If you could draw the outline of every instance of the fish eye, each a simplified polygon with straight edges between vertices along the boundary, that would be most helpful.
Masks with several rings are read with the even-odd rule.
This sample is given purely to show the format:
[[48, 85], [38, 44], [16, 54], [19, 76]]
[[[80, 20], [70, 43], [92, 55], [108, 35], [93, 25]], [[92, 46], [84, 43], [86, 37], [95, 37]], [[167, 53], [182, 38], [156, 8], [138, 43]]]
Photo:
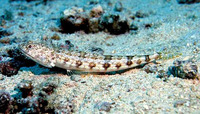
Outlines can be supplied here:
[[32, 45], [29, 45], [26, 47], [31, 48], [32, 48]]

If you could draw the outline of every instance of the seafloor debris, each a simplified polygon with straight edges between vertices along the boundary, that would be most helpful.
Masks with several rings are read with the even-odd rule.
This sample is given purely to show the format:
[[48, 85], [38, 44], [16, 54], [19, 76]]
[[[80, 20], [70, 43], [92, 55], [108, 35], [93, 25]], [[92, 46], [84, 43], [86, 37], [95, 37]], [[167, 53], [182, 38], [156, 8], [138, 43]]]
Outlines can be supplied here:
[[[48, 107], [49, 104], [48, 99], [49, 94], [43, 94], [43, 89], [41, 88], [40, 87], [38, 92], [36, 91], [34, 92], [32, 91], [36, 89], [35, 86], [32, 85], [32, 81], [27, 80], [23, 80], [17, 85], [15, 90], [19, 90], [18, 91], [14, 96], [13, 94], [13, 99], [10, 104], [11, 109], [10, 107], [9, 112], [12, 113], [45, 113], [54, 113], [55, 111], [54, 107]], [[39, 85], [37, 86], [43, 86], [43, 84]], [[47, 90], [51, 90], [53, 89], [49, 89]]]
[[42, 89], [45, 93], [49, 95], [53, 93], [57, 86], [55, 83], [45, 83]]
[[[4, 74], [2, 75], [10, 76], [15, 75], [17, 74], [19, 69], [21, 68], [19, 67], [30, 66], [34, 66], [35, 64], [35, 62], [28, 59], [25, 59], [21, 52], [18, 52], [20, 51], [16, 49], [14, 50], [9, 50], [8, 49], [7, 54], [9, 54], [4, 57], [2, 56], [0, 60], [0, 73]], [[11, 58], [9, 59], [4, 59], [6, 58]]]
[[130, 30], [137, 31], [138, 30], [138, 26], [133, 23], [130, 25]]
[[22, 97], [25, 98], [29, 96], [32, 96], [33, 95], [32, 88], [33, 90], [33, 86], [31, 82], [32, 81], [27, 80], [23, 80], [18, 84], [17, 88], [22, 92]]
[[82, 30], [86, 32], [88, 31], [88, 20], [86, 16], [81, 15], [77, 14], [79, 15], [73, 15], [75, 16], [69, 15], [71, 16], [64, 17], [60, 19], [62, 32], [67, 33], [72, 33], [76, 31], [80, 31]]
[[178, 0], [176, 1], [180, 4], [189, 4], [196, 3], [200, 3], [200, 0]]
[[15, 62], [11, 60], [12, 61], [8, 61], [2, 62], [0, 64], [0, 72], [4, 75], [9, 76], [16, 75], [18, 73], [19, 67], [17, 66], [15, 66]]
[[174, 64], [174, 66], [170, 66], [167, 71], [163, 70], [159, 70], [158, 72], [158, 76], [159, 78], [163, 78], [165, 79], [164, 81], [168, 80], [166, 79], [169, 78], [172, 74], [175, 77], [177, 77], [185, 79], [197, 79], [199, 78], [198, 67], [195, 62], [194, 62], [191, 60], [186, 60], [182, 61], [178, 60], [175, 60], [173, 64]]
[[49, 108], [47, 107], [48, 103], [48, 102], [45, 98], [38, 96], [32, 96], [34, 97], [20, 98], [16, 98], [13, 100], [11, 106], [12, 104], [12, 110], [11, 108], [10, 112], [15, 113], [21, 112], [22, 113], [54, 113], [54, 109]]
[[12, 107], [10, 107], [11, 101], [11, 97], [9, 93], [3, 90], [0, 90], [0, 113], [7, 113], [5, 114], [9, 113], [9, 109]]
[[159, 70], [158, 69], [156, 65], [157, 64], [150, 63], [146, 65], [145, 65], [143, 69], [144, 69], [145, 72], [150, 73], [155, 73]]
[[179, 100], [174, 103], [174, 107], [176, 107], [176, 108], [181, 106], [187, 103], [188, 102], [190, 101], [184, 100]]
[[140, 18], [144, 18], [149, 16], [149, 14], [145, 12], [139, 11], [137, 11], [135, 15], [135, 17]]
[[11, 21], [13, 18], [14, 17], [12, 11], [8, 10], [4, 10], [4, 13], [3, 18], [6, 20]]
[[172, 74], [173, 76], [178, 77], [185, 79], [194, 79], [198, 78], [198, 66], [193, 62], [189, 60], [185, 61], [181, 61], [177, 60], [173, 62], [174, 66], [169, 67], [168, 72]]
[[3, 28], [0, 28], [0, 38], [3, 38], [1, 37], [12, 35], [12, 34], [13, 33], [9, 32]]
[[103, 111], [108, 112], [111, 110], [112, 106], [113, 103], [105, 102], [99, 102], [101, 103], [97, 103], [95, 107], [98, 108], [99, 111]]
[[100, 17], [103, 13], [104, 12], [102, 7], [100, 6], [102, 5], [98, 5], [94, 7], [93, 7], [91, 11], [90, 12], [90, 17], [95, 17], [96, 18]]
[[60, 40], [60, 36], [56, 34], [54, 34], [51, 38], [51, 39], [56, 40]]
[[115, 35], [126, 33], [124, 32], [128, 32], [130, 27], [129, 28], [129, 24], [126, 18], [124, 18], [126, 17], [117, 13], [107, 13], [103, 15], [101, 19], [100, 26], [101, 24], [100, 29], [101, 29], [105, 31], [107, 31], [111, 34], [117, 34]]
[[9, 0], [10, 2], [15, 1], [24, 1], [28, 2], [35, 1], [40, 1], [47, 2], [49, 0]]
[[123, 6], [121, 2], [119, 1], [115, 3], [114, 10], [120, 12], [123, 10]]
[[71, 9], [67, 9], [63, 12], [64, 16], [60, 18], [60, 26], [62, 30], [61, 32], [68, 33], [73, 33], [77, 31], [83, 31], [86, 33], [94, 33], [102, 31], [107, 32], [111, 34], [116, 34], [114, 35], [122, 34], [128, 32], [130, 28], [129, 25], [130, 25], [127, 18], [125, 16], [118, 13], [112, 12], [104, 13], [103, 9], [99, 4], [91, 9], [91, 11], [85, 11], [81, 8], [79, 8], [75, 7]]

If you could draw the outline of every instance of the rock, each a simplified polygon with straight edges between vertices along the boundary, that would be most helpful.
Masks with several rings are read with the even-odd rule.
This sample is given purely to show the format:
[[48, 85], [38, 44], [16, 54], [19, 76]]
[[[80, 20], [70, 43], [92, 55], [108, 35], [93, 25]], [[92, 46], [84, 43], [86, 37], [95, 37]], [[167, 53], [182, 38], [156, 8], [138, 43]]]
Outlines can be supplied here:
[[90, 12], [90, 17], [94, 17], [99, 18], [103, 13], [104, 12], [102, 7], [100, 6], [102, 5], [98, 5], [94, 7], [93, 7], [91, 11]]
[[143, 26], [147, 29], [148, 29], [152, 27], [152, 24], [150, 23], [148, 23]]
[[4, 16], [0, 16], [0, 26], [4, 26], [6, 24], [6, 20], [2, 17]]
[[108, 32], [108, 33], [116, 35], [122, 34], [128, 32], [130, 29], [129, 25], [128, 20], [125, 16], [121, 15], [118, 13], [109, 13], [105, 14], [101, 6], [99, 5], [98, 5], [93, 8], [92, 9], [88, 15], [86, 10], [84, 13], [83, 9], [79, 8], [66, 9], [64, 12], [64, 17], [60, 18], [60, 24], [61, 32], [66, 33], [73, 33], [77, 31], [83, 31], [86, 33], [96, 33], [102, 31]]
[[188, 101], [184, 100], [178, 100], [180, 101], [176, 101], [174, 104], [174, 108], [175, 106], [176, 108], [183, 105]]
[[16, 75], [18, 73], [19, 67], [15, 65], [15, 62], [13, 61], [8, 61], [0, 63], [0, 72], [4, 75], [9, 76]]
[[9, 10], [4, 10], [4, 15], [3, 16], [5, 20], [11, 21], [13, 18], [13, 13]]
[[136, 26], [136, 25], [132, 23], [130, 26], [130, 30], [137, 31], [138, 30], [138, 26]]
[[102, 55], [104, 54], [104, 50], [101, 48], [95, 47], [91, 47], [91, 49], [88, 49], [93, 53], [94, 53]]
[[7, 52], [9, 57], [14, 58], [10, 61], [14, 63], [12, 64], [16, 67], [20, 67], [18, 68], [26, 66], [27, 67], [34, 66], [36, 63], [33, 61], [25, 57], [24, 56], [20, 51], [19, 49], [11, 49], [13, 50], [8, 50]]
[[173, 64], [175, 65], [168, 68], [168, 72], [172, 74], [173, 76], [178, 77], [185, 79], [194, 79], [198, 78], [198, 66], [193, 62], [189, 60], [183, 61], [176, 60]]
[[117, 35], [122, 34], [129, 31], [130, 27], [129, 29], [129, 24], [126, 18], [124, 17], [126, 16], [122, 16], [118, 14], [107, 14], [103, 15], [103, 16], [101, 20], [101, 21], [100, 25], [101, 24], [100, 28], [105, 31], [107, 31], [111, 34], [113, 34]]
[[9, 32], [3, 28], [0, 28], [0, 38], [3, 38], [1, 37], [12, 35], [12, 34], [13, 33]]
[[60, 40], [60, 36], [56, 34], [54, 34], [51, 38], [51, 39], [56, 40]]
[[169, 76], [168, 72], [167, 72], [163, 70], [159, 70], [158, 72], [158, 76], [156, 77], [161, 78], [165, 78], [165, 79], [169, 77]]
[[99, 18], [90, 18], [89, 20], [89, 24], [88, 28], [89, 26], [89, 31], [87, 32], [91, 33], [95, 33], [99, 32]]
[[145, 64], [144, 68], [143, 68], [146, 73], [156, 73], [158, 70], [157, 66], [155, 64], [151, 63], [146, 65]]
[[11, 97], [9, 93], [3, 90], [0, 90], [0, 113], [7, 113], [5, 114], [9, 113], [9, 110], [11, 102]]
[[148, 13], [145, 13], [141, 11], [137, 11], [135, 15], [135, 17], [140, 18], [144, 18], [149, 16]]
[[[11, 104], [12, 106], [10, 112], [11, 113], [55, 113], [55, 110], [53, 105], [48, 102], [47, 98], [48, 94], [45, 93], [46, 91], [49, 92], [48, 90], [52, 90], [53, 89], [48, 89], [51, 87], [45, 85], [46, 84], [45, 82], [41, 85], [39, 85], [39, 87], [42, 86], [43, 88], [39, 89], [41, 91], [37, 92], [33, 92], [34, 86], [33, 86], [31, 81], [29, 80], [23, 80], [17, 85], [18, 86], [14, 89], [18, 91], [17, 92], [15, 95], [12, 96], [14, 97]], [[41, 94], [41, 92], [43, 92], [46, 94]], [[46, 106], [48, 105], [52, 105], [50, 107]], [[44, 89], [44, 85], [45, 87], [45, 89]], [[39, 88], [37, 87], [36, 87], [37, 89]], [[47, 81], [48, 83], [48, 78]]]
[[123, 10], [123, 7], [121, 2], [119, 1], [115, 3], [114, 10], [120, 12]]
[[75, 7], [71, 7], [73, 8], [65, 9], [63, 13], [65, 17], [72, 16], [76, 16], [74, 15], [79, 14], [83, 13], [83, 9], [81, 8]]
[[40, 1], [44, 2], [44, 3], [48, 1], [49, 0], [9, 0], [10, 2], [17, 1], [24, 1], [28, 2], [35, 1]]
[[57, 85], [53, 83], [46, 83], [42, 89], [42, 90], [48, 94], [49, 95], [50, 95], [54, 92], [57, 87]]
[[49, 107], [47, 107], [48, 103], [48, 102], [45, 98], [37, 96], [32, 96], [34, 97], [20, 98], [15, 98], [13, 102], [12, 103], [13, 106], [12, 113], [20, 113], [18, 112], [23, 113], [54, 113], [54, 109]]
[[29, 96], [32, 96], [33, 94], [32, 90], [33, 88], [32, 82], [28, 80], [23, 80], [17, 85], [17, 89], [19, 89], [21, 91], [23, 99], [24, 98], [25, 98]]
[[80, 75], [72, 75], [70, 78], [71, 80], [76, 82], [80, 82], [82, 79]]
[[180, 4], [189, 4], [196, 3], [200, 3], [200, 0], [178, 0], [176, 1]]
[[100, 102], [102, 103], [98, 103], [95, 107], [99, 109], [99, 111], [103, 111], [108, 112], [110, 111], [112, 103], [106, 102]]
[[67, 33], [73, 33], [77, 31], [84, 30], [82, 31], [88, 32], [88, 18], [86, 16], [82, 15], [77, 15], [73, 16], [69, 16], [61, 18], [60, 20], [62, 32]]
[[63, 49], [68, 51], [75, 50], [74, 44], [72, 44], [70, 40], [66, 40], [63, 45], [62, 43], [59, 47]]

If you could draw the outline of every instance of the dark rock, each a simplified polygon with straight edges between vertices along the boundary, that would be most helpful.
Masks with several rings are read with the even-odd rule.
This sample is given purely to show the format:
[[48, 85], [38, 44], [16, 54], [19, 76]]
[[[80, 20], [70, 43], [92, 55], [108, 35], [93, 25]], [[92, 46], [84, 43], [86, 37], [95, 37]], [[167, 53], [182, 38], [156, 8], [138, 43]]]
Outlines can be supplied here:
[[89, 28], [88, 32], [91, 33], [95, 33], [99, 32], [99, 21], [100, 23], [99, 18], [90, 18], [88, 24], [90, 25], [88, 26]]
[[71, 80], [76, 82], [80, 82], [82, 79], [80, 75], [72, 75], [70, 78]]
[[60, 36], [56, 34], [54, 34], [51, 38], [51, 39], [56, 40], [60, 40]]
[[132, 23], [130, 26], [130, 30], [138, 31], [136, 30], [138, 30], [138, 26], [136, 26], [136, 25]]
[[113, 34], [117, 35], [122, 34], [129, 31], [130, 30], [128, 21], [127, 20], [124, 16], [121, 16], [117, 14], [106, 14], [102, 17], [101, 21], [100, 25], [101, 24], [100, 28], [105, 31], [107, 31], [111, 34]]
[[32, 96], [33, 94], [32, 90], [33, 88], [31, 81], [27, 80], [23, 80], [18, 84], [17, 88], [21, 91], [23, 99], [24, 98], [25, 98], [29, 96]]
[[9, 0], [9, 2], [18, 1], [24, 1], [28, 2], [37, 1], [41, 1], [45, 3], [50, 0]]
[[200, 3], [200, 0], [178, 0], [176, 1], [180, 4], [189, 4], [196, 3]]
[[9, 57], [13, 58], [13, 60], [11, 61], [13, 61], [15, 66], [20, 68], [21, 67], [27, 67], [34, 66], [36, 63], [33, 61], [25, 57], [24, 56], [19, 49], [14, 49], [12, 50], [8, 50], [8, 52], [7, 52]]
[[76, 15], [74, 16], [70, 16], [64, 17], [60, 19], [61, 27], [63, 33], [73, 33], [77, 31], [84, 30], [82, 31], [88, 32], [88, 18], [80, 15]]
[[98, 1], [92, 1], [94, 0], [90, 1], [89, 0], [89, 5], [94, 5], [98, 4]]
[[144, 18], [150, 16], [148, 14], [141, 11], [137, 11], [135, 15], [136, 17], [140, 18]]
[[72, 44], [70, 40], [66, 40], [64, 44], [60, 45], [61, 48], [65, 50], [72, 51], [70, 50], [74, 50], [74, 44]]
[[11, 101], [11, 97], [9, 93], [5, 91], [1, 90], [0, 91], [0, 113], [6, 113], [6, 114], [10, 112], [8, 112], [10, 107]]
[[161, 78], [168, 78], [170, 74], [167, 74], [169, 73], [163, 70], [159, 70], [158, 72], [158, 76], [156, 77]]
[[12, 104], [14, 109], [12, 109], [12, 112], [15, 113], [19, 112], [24, 113], [29, 113], [27, 114], [32, 113], [53, 113], [55, 112], [53, 108], [52, 109], [47, 107], [48, 103], [48, 102], [45, 98], [34, 96], [35, 97], [31, 97], [23, 98], [15, 99]]
[[12, 33], [7, 31], [8, 30], [2, 29], [4, 28], [0, 28], [0, 38], [3, 38], [1, 37], [12, 35]]
[[[33, 93], [32, 90], [34, 88], [31, 83], [31, 81], [27, 80], [22, 80], [24, 81], [20, 82], [16, 88], [17, 91], [18, 89], [18, 93], [12, 96], [15, 98], [13, 99], [11, 104], [12, 106], [10, 113], [55, 113], [55, 109], [53, 108], [47, 107], [48, 103], [49, 104], [47, 100], [47, 95], [49, 94], [40, 94], [42, 91], [40, 93], [36, 94]], [[51, 105], [52, 107], [54, 106], [52, 105]]]
[[51, 95], [54, 91], [56, 88], [58, 86], [52, 83], [46, 83], [42, 89], [42, 90], [48, 94], [49, 95]]
[[189, 60], [185, 61], [181, 61], [177, 60], [173, 62], [174, 66], [170, 66], [168, 69], [168, 72], [172, 74], [173, 76], [178, 77], [185, 79], [194, 79], [198, 78], [198, 66], [196, 64]]
[[69, 40], [66, 40], [65, 43], [69, 48], [70, 49], [74, 47], [74, 43], [73, 45]]
[[0, 26], [4, 26], [6, 24], [6, 20], [2, 17], [4, 16], [0, 16]]
[[0, 72], [4, 75], [9, 76], [16, 75], [18, 73], [19, 67], [15, 65], [15, 62], [11, 60], [12, 61], [1, 62], [0, 65]]
[[103, 55], [104, 51], [103, 49], [97, 47], [93, 47], [89, 50], [93, 53], [95, 53]]
[[108, 32], [108, 33], [116, 35], [122, 34], [128, 32], [130, 29], [128, 21], [126, 17], [118, 14], [119, 13], [109, 13], [105, 14], [101, 6], [99, 5], [98, 5], [92, 9], [89, 13], [89, 14], [81, 8], [74, 7], [70, 9], [67, 9], [63, 12], [64, 16], [65, 17], [60, 18], [60, 25], [61, 31], [59, 32], [68, 33], [73, 33], [77, 31], [83, 31], [86, 33], [96, 33], [102, 31]]
[[152, 24], [145, 24], [145, 28], [148, 29], [152, 27]]
[[3, 16], [5, 20], [11, 21], [13, 18], [13, 13], [9, 10], [4, 10], [4, 15]]

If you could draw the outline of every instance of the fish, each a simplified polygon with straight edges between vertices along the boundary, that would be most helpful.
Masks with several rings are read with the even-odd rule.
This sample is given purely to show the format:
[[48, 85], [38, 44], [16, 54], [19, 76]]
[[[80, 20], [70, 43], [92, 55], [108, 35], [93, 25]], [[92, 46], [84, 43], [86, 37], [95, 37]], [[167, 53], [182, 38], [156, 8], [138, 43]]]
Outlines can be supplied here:
[[86, 72], [97, 72], [102, 73], [124, 70], [136, 67], [145, 64], [152, 62], [156, 60], [160, 57], [160, 53], [156, 53], [149, 55], [141, 55], [127, 56], [107, 55], [102, 55], [95, 53], [89, 53], [81, 51], [67, 51], [62, 49], [58, 50], [44, 44], [40, 43], [24, 43], [19, 46], [19, 48], [24, 55], [37, 63], [49, 68], [56, 67], [57, 67], [68, 70], [74, 70]]

